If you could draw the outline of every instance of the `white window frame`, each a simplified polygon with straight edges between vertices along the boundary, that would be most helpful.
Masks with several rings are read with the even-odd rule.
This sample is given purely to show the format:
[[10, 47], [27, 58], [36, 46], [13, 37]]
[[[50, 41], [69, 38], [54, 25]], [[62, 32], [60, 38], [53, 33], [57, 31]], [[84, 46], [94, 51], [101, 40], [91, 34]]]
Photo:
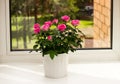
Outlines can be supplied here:
[[[120, 25], [120, 0], [113, 0], [113, 49], [110, 49], [106, 50], [108, 49], [104, 50], [106, 49], [100, 50], [77, 50], [76, 52], [72, 53], [67, 54], [71, 56], [69, 57], [71, 62], [83, 62], [87, 61], [86, 62], [90, 61], [94, 62], [92, 61], [118, 61], [120, 57], [120, 27], [119, 29]], [[40, 53], [36, 53], [34, 52], [30, 53], [27, 51], [10, 51], [10, 26], [9, 22], [10, 24], [9, 15], [9, 0], [0, 0], [0, 19], [1, 17], [0, 26], [1, 31], [0, 34], [0, 57], [1, 61], [5, 62], [6, 61], [15, 61], [19, 60], [23, 61], [23, 60], [27, 61], [28, 60], [33, 61], [37, 61], [37, 60], [39, 61], [42, 57]]]

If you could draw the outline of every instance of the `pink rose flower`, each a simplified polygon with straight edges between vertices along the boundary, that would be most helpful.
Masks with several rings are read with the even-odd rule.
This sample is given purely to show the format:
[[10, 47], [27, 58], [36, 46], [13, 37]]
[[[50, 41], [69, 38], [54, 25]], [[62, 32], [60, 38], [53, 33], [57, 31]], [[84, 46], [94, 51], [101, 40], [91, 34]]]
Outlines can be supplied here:
[[72, 20], [71, 23], [73, 26], [77, 26], [79, 24], [79, 20]]
[[57, 27], [59, 31], [64, 31], [66, 29], [66, 25], [64, 24], [59, 24]]
[[35, 25], [34, 23], [34, 30], [36, 28], [40, 28], [40, 24], [36, 23]]
[[44, 24], [42, 27], [43, 32], [44, 31], [48, 31], [48, 30], [50, 27], [50, 25], [48, 24]]
[[67, 22], [70, 20], [70, 17], [66, 15], [65, 15], [61, 17], [61, 19]]
[[34, 33], [37, 34], [40, 32], [40, 28], [34, 28]]
[[40, 32], [40, 24], [36, 23], [35, 25], [34, 23], [34, 33], [37, 34]]
[[52, 36], [48, 36], [47, 38], [49, 41], [52, 40]]
[[47, 21], [43, 24], [48, 24], [50, 27], [52, 24], [52, 22], [51, 21]]
[[55, 19], [51, 22], [57, 24], [58, 23], [58, 19]]

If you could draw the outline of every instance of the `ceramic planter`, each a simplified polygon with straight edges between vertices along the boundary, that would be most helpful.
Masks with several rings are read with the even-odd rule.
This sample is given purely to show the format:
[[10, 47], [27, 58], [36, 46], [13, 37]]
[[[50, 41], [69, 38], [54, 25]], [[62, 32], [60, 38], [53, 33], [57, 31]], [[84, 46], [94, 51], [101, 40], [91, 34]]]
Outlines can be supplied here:
[[56, 56], [52, 61], [49, 55], [44, 56], [44, 66], [45, 76], [51, 78], [61, 78], [67, 76], [67, 72], [68, 62], [68, 55], [66, 54], [58, 54], [60, 55]]

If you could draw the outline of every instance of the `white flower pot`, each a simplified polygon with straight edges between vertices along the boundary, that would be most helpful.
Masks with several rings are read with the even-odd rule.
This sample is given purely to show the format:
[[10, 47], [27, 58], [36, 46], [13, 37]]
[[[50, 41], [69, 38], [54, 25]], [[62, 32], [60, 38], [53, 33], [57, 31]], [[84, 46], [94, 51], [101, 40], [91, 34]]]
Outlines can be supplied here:
[[68, 56], [65, 54], [58, 54], [60, 55], [56, 56], [55, 57], [52, 61], [50, 57], [51, 56], [46, 55], [48, 56], [44, 56], [44, 66], [45, 76], [51, 78], [61, 78], [67, 76], [67, 72], [68, 60]]

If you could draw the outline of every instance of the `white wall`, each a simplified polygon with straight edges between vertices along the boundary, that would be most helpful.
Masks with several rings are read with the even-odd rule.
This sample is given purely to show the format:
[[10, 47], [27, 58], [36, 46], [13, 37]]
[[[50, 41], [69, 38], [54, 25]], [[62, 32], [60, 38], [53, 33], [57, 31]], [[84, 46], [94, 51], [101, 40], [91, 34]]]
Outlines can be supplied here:
[[[70, 54], [70, 62], [93, 62], [95, 61], [100, 62], [115, 61], [119, 61], [120, 57], [120, 27], [119, 29], [120, 25], [120, 0], [113, 0], [114, 2], [114, 9], [113, 16], [114, 14], [113, 25], [113, 49], [111, 50], [78, 50], [78, 51], [74, 53], [70, 53], [69, 56]], [[43, 59], [42, 58], [41, 54], [32, 53], [30, 54], [27, 52], [11, 52], [10, 49], [10, 45], [9, 41], [10, 43], [9, 37], [10, 39], [9, 24], [9, 0], [0, 0], [0, 31], [1, 29], [0, 34], [0, 62], [16, 62], [14, 61], [19, 62], [17, 61], [22, 62], [24, 61], [25, 63], [26, 61], [33, 62], [39, 62]]]

